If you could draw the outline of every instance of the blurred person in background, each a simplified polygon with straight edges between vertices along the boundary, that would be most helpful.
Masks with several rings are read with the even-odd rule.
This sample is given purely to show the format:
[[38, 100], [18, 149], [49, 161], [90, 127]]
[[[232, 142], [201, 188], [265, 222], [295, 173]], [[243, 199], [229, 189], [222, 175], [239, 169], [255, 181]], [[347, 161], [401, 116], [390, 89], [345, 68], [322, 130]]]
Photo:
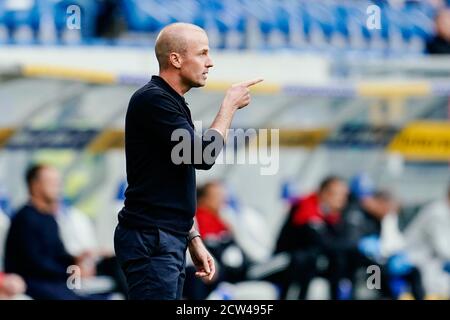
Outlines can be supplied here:
[[380, 221], [386, 214], [389, 211], [391, 204], [381, 200], [373, 195], [376, 193], [374, 182], [367, 173], [359, 173], [352, 178], [350, 182], [350, 188], [349, 201], [346, 210], [346, 218], [356, 223], [358, 219], [366, 220], [361, 225], [357, 231], [367, 234], [372, 233], [378, 233], [380, 230]]
[[353, 253], [348, 256], [348, 263], [349, 273], [353, 286], [353, 296], [357, 285], [357, 281], [356, 277], [358, 269], [362, 268], [366, 268], [371, 265], [379, 265], [381, 273], [381, 291], [377, 292], [383, 297], [390, 297], [388, 274], [384, 266], [381, 262], [381, 242], [380, 238], [382, 226], [381, 227], [382, 220], [391, 210], [390, 201], [384, 201], [376, 192], [371, 179], [366, 174], [355, 176], [350, 183], [350, 193], [348, 205], [343, 214], [343, 230], [345, 238]]
[[10, 223], [9, 218], [3, 211], [0, 205], [0, 300], [13, 299], [25, 292], [26, 287], [25, 283], [21, 277], [15, 274], [7, 274], [3, 272], [4, 250], [4, 246]]
[[32, 165], [27, 171], [26, 179], [29, 195], [29, 201], [13, 217], [6, 242], [5, 255], [5, 271], [9, 273], [16, 273], [24, 278], [27, 287], [26, 294], [35, 299], [71, 299], [75, 300], [90, 299], [102, 299], [104, 296], [80, 296], [68, 287], [67, 280], [69, 275], [68, 266], [77, 266], [81, 277], [92, 277], [95, 273], [95, 267], [93, 263], [91, 254], [87, 252], [75, 257], [67, 252], [60, 237], [56, 216], [59, 209], [60, 201], [61, 179], [58, 171], [50, 165]]
[[433, 38], [428, 41], [426, 48], [428, 53], [433, 54], [450, 54], [450, 7], [446, 7], [438, 11], [438, 12], [435, 18], [435, 26], [436, 34]]
[[95, 19], [95, 36], [102, 38], [116, 38], [120, 36], [121, 29], [120, 12], [120, 2], [113, 0], [99, 0], [98, 3], [99, 7], [99, 11]]
[[[194, 268], [188, 268], [187, 273], [187, 288], [186, 293], [196, 299], [203, 299], [222, 281], [234, 283], [244, 280], [249, 263], [248, 259], [241, 248], [237, 245], [230, 227], [221, 217], [221, 213], [226, 205], [227, 196], [225, 187], [220, 181], [210, 181], [197, 189], [197, 207], [195, 219], [198, 230], [204, 242], [206, 247], [216, 259], [217, 267], [216, 275], [211, 282], [207, 283], [199, 282], [194, 282], [192, 277], [195, 272]], [[196, 292], [192, 292], [195, 288]]]
[[412, 261], [418, 266], [421, 271], [427, 296], [431, 298], [435, 297], [446, 298], [448, 299], [450, 295], [450, 186], [449, 186], [446, 198], [434, 202], [425, 206], [408, 226], [405, 231], [405, 235], [406, 249]]
[[399, 298], [407, 292], [411, 292], [415, 299], [423, 299], [424, 293], [420, 272], [409, 259], [404, 250], [404, 241], [398, 225], [398, 215], [401, 209], [398, 202], [388, 191], [376, 191], [372, 180], [367, 174], [363, 173], [351, 178], [349, 203], [343, 214], [343, 231], [349, 250], [347, 269], [348, 274], [354, 285], [356, 281], [355, 277], [358, 268], [379, 265], [381, 272], [381, 297], [392, 298]]
[[350, 191], [348, 203], [343, 213], [343, 228], [346, 240], [350, 246], [354, 248], [355, 252], [351, 260], [351, 267], [356, 268], [360, 266], [367, 266], [375, 263], [375, 260], [379, 258], [381, 226], [382, 220], [389, 212], [393, 211], [395, 204], [389, 199], [376, 192], [374, 183], [370, 176], [365, 173], [359, 173], [350, 180]]
[[281, 298], [286, 298], [287, 291], [290, 284], [297, 283], [300, 287], [299, 299], [305, 299], [311, 280], [317, 277], [325, 277], [330, 283], [330, 298], [335, 299], [341, 299], [340, 284], [344, 277], [346, 265], [345, 257], [346, 245], [342, 240], [340, 226], [341, 212], [347, 204], [348, 187], [342, 179], [336, 176], [329, 176], [322, 181], [318, 191], [300, 199], [294, 204], [280, 233], [276, 246], [275, 253], [284, 252], [289, 252], [291, 256], [291, 264], [281, 277]]
[[0, 207], [0, 300], [5, 299], [12, 299], [20, 295], [25, 293], [26, 287], [24, 280], [20, 276], [16, 274], [7, 274], [3, 272], [4, 248], [5, 242], [9, 227], [10, 223], [9, 219]]
[[[60, 232], [61, 238], [68, 253], [73, 256], [79, 256], [88, 253], [95, 265], [95, 276], [105, 276], [110, 277], [113, 281], [113, 286], [106, 291], [119, 292], [125, 297], [127, 289], [125, 278], [117, 261], [113, 250], [108, 250], [108, 248], [101, 248], [96, 233], [93, 222], [80, 210], [66, 203], [62, 203], [59, 208], [56, 218]], [[92, 284], [95, 285], [96, 279], [89, 279]], [[112, 237], [113, 230], [110, 232]]]

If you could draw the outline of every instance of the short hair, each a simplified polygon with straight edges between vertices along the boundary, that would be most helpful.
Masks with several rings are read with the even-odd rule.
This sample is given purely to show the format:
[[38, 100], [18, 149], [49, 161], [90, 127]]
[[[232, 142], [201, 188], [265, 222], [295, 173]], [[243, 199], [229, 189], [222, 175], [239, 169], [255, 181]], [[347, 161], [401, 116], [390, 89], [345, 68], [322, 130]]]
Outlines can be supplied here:
[[324, 191], [332, 184], [336, 182], [343, 182], [344, 180], [340, 177], [336, 175], [329, 175], [322, 180], [319, 186], [319, 192], [323, 192]]
[[155, 54], [157, 58], [160, 70], [165, 70], [169, 65], [168, 60], [170, 52], [176, 52], [183, 55], [187, 52], [188, 44], [188, 40], [186, 37], [186, 31], [182, 32], [176, 29], [184, 28], [187, 29], [204, 31], [202, 28], [193, 24], [178, 22], [165, 26], [160, 32], [157, 37], [155, 45]]
[[47, 165], [43, 164], [32, 164], [27, 170], [25, 176], [26, 184], [29, 190], [32, 183], [37, 180], [38, 177], [41, 170], [47, 167]]
[[214, 180], [206, 183], [197, 188], [197, 201], [203, 198], [207, 195], [210, 188], [216, 185], [220, 185], [221, 184], [220, 181], [216, 180]]
[[155, 49], [155, 53], [160, 69], [162, 70], [166, 69], [169, 65], [168, 59], [170, 52], [176, 52], [182, 55], [186, 54], [187, 48], [187, 41], [181, 36], [177, 38], [177, 41], [166, 41], [162, 40], [156, 42]]

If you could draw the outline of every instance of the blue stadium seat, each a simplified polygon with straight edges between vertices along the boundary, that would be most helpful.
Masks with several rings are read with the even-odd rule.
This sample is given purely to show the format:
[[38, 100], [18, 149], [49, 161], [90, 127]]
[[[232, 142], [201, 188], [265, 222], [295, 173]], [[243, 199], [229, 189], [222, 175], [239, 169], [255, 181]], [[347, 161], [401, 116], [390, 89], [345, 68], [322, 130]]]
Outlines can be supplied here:
[[229, 0], [220, 6], [216, 6], [217, 11], [213, 13], [215, 23], [218, 30], [221, 35], [223, 40], [219, 47], [220, 48], [226, 48], [226, 40], [228, 36], [229, 38], [231, 32], [233, 32], [240, 35], [240, 42], [237, 47], [241, 49], [245, 47], [245, 39], [244, 35], [246, 31], [247, 27], [247, 15], [243, 8], [243, 3], [238, 0]]
[[290, 30], [290, 26], [289, 22], [290, 16], [289, 12], [285, 8], [281, 6], [277, 6], [275, 10], [275, 15], [276, 25], [277, 29], [281, 31], [281, 32], [286, 38], [287, 39], [289, 38]]
[[[333, 11], [327, 5], [320, 3], [306, 2], [304, 4], [303, 19], [303, 23], [304, 31], [310, 41], [314, 42], [318, 40], [314, 38], [314, 32], [321, 31], [327, 40], [330, 40], [335, 26], [335, 18], [333, 15]], [[316, 43], [313, 43], [314, 46]]]
[[363, 36], [365, 40], [370, 40], [371, 36], [371, 31], [368, 29], [366, 24], [367, 20], [366, 12], [362, 10], [360, 6], [345, 6], [345, 10], [347, 18], [346, 23], [349, 36], [350, 37], [357, 32]]
[[0, 2], [0, 26], [4, 25], [5, 21], [5, 14], [4, 3], [2, 2]]
[[272, 3], [269, 1], [248, 1], [247, 4], [249, 12], [258, 22], [258, 26], [259, 30], [263, 38], [264, 44], [263, 42], [263, 47], [268, 47], [269, 38], [271, 33], [275, 28], [275, 22], [274, 18], [272, 14]]
[[161, 9], [161, 5], [157, 1], [153, 0], [124, 0], [122, 3], [128, 27], [132, 31], [140, 31], [155, 32], [161, 29], [165, 24], [170, 23], [170, 19]]
[[9, 217], [11, 217], [13, 213], [13, 208], [12, 208], [10, 196], [7, 191], [5, 187], [1, 184], [0, 185], [0, 214], [3, 212], [5, 214]]
[[68, 30], [67, 25], [67, 20], [72, 13], [70, 11], [68, 14], [67, 9], [72, 5], [76, 5], [80, 7], [81, 20], [80, 33], [83, 41], [88, 42], [94, 37], [95, 33], [95, 27], [96, 21], [99, 11], [99, 5], [96, 1], [82, 0], [61, 0], [55, 1], [52, 11], [53, 17], [58, 39], [61, 40], [63, 33]]
[[415, 8], [413, 8], [406, 11], [405, 15], [405, 19], [408, 19], [408, 23], [411, 29], [411, 34], [419, 37], [425, 40], [433, 36], [434, 32], [434, 24], [433, 17], [426, 14], [427, 11]]
[[336, 32], [348, 39], [349, 35], [348, 22], [349, 17], [349, 13], [346, 7], [342, 5], [337, 5], [334, 9], [334, 15], [336, 18], [335, 32]]
[[[3, 7], [4, 5], [1, 1], [0, 3], [0, 28], [6, 28], [5, 21], [5, 11]], [[4, 40], [4, 39], [0, 39], [0, 43], [5, 41]]]
[[30, 1], [29, 5], [20, 6], [12, 3], [14, 2], [5, 2], [3, 8], [4, 12], [3, 17], [4, 25], [7, 27], [10, 41], [14, 41], [13, 36], [15, 31], [20, 27], [25, 26], [31, 28], [33, 35], [34, 40], [36, 40], [38, 36], [40, 19], [38, 3], [35, 1]]
[[[393, 45], [397, 48], [406, 47], [413, 39], [417, 45], [417, 40], [424, 42], [433, 35], [433, 18], [436, 10], [427, 2], [407, 1], [400, 7], [393, 8], [387, 0], [358, 1], [340, 0], [331, 0], [324, 2], [301, 0], [227, 0], [119, 0], [119, 6], [124, 15], [129, 32], [156, 32], [169, 23], [180, 21], [194, 23], [210, 31], [217, 30], [219, 34], [218, 48], [225, 48], [230, 45], [230, 39], [234, 40], [238, 39], [239, 43], [232, 42], [233, 48], [246, 48], [249, 32], [259, 32], [262, 36], [261, 48], [274, 49], [282, 47], [293, 47], [292, 39], [303, 46], [305, 38], [308, 47], [315, 48], [327, 46], [331, 49], [337, 42], [343, 50], [349, 50], [349, 45], [354, 45], [353, 49], [365, 49], [370, 42], [370, 49], [383, 48], [391, 51]], [[0, 1], [0, 25], [6, 26], [11, 38], [17, 28], [24, 25], [30, 27], [36, 40], [41, 27], [40, 18], [51, 12], [59, 39], [67, 29], [67, 6], [74, 4], [80, 6], [82, 15], [81, 37], [85, 43], [92, 42], [95, 35], [96, 19], [102, 8], [101, 1], [85, 0], [30, 0], [31, 5], [26, 8], [8, 8], [5, 4], [14, 2]], [[382, 8], [381, 30], [368, 30], [366, 8], [373, 3], [378, 5]], [[248, 30], [251, 18], [257, 21], [257, 30]], [[278, 37], [276, 42], [271, 41], [275, 33]]]
[[205, 27], [205, 15], [202, 7], [200, 2], [196, 0], [187, 0], [183, 1], [171, 0], [166, 2], [167, 9], [169, 7], [168, 14], [172, 20], [176, 21], [193, 23], [201, 27]]
[[401, 16], [396, 12], [385, 5], [384, 7], [381, 7], [381, 30], [379, 30], [380, 34], [384, 41], [388, 41], [389, 37], [390, 27], [396, 23], [396, 19], [401, 19]]

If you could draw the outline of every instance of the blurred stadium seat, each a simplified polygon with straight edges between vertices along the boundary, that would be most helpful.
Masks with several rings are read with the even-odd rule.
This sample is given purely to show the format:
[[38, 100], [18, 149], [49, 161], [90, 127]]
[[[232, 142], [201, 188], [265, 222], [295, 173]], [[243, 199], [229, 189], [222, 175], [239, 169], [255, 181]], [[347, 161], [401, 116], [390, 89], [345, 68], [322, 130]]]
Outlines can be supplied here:
[[[251, 1], [247, 0], [219, 1], [189, 0], [182, 1], [138, 0], [122, 0], [114, 3], [113, 17], [116, 21], [123, 19], [125, 24], [120, 37], [107, 43], [120, 44], [127, 38], [135, 39], [132, 34], [155, 34], [166, 24], [178, 21], [194, 23], [204, 28], [211, 34], [218, 33], [218, 38], [211, 41], [213, 46], [220, 49], [243, 49], [253, 47], [264, 49], [294, 48], [302, 50], [324, 48], [343, 50], [352, 50], [377, 49], [385, 53], [419, 53], [423, 51], [425, 41], [434, 34], [432, 19], [435, 13], [433, 8], [427, 1], [411, 3], [407, 2], [401, 7], [392, 7], [383, 1], [382, 10], [383, 17], [381, 30], [368, 30], [366, 23], [368, 17], [365, 9], [372, 3], [368, 1], [342, 1], [330, 0], [322, 2], [299, 0], [271, 1]], [[102, 2], [83, 0], [70, 1], [62, 0], [21, 0], [19, 1], [1, 1], [0, 6], [0, 26], [5, 26], [9, 33], [8, 41], [12, 43], [36, 42], [41, 43], [52, 43], [51, 39], [57, 39], [65, 43], [74, 42], [64, 37], [65, 33], [77, 32], [77, 30], [68, 30], [66, 25], [67, 19], [72, 13], [66, 10], [71, 5], [79, 5], [81, 12], [81, 20], [80, 39], [84, 44], [104, 42], [97, 33], [96, 24], [104, 8]], [[21, 27], [26, 27], [33, 35], [32, 39], [24, 40], [15, 31]], [[250, 38], [259, 33], [260, 40], [252, 46]], [[147, 44], [150, 38], [154, 40], [151, 35], [147, 40], [136, 40], [131, 43]], [[49, 37], [48, 32], [54, 32]]]
[[37, 40], [40, 25], [39, 12], [39, 7], [35, 1], [29, 0], [22, 0], [20, 1], [4, 1], [3, 6], [4, 13], [3, 14], [3, 22], [8, 30], [10, 40], [12, 40], [14, 35], [15, 31], [22, 27], [28, 28], [32, 32], [34, 40]]

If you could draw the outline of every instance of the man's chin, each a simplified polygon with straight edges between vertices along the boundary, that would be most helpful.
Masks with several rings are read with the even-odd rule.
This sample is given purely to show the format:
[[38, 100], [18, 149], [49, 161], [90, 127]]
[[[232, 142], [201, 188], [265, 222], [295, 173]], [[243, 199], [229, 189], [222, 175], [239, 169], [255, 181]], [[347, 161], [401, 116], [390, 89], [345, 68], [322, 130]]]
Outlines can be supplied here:
[[204, 87], [206, 84], [206, 80], [203, 80], [203, 81], [195, 83], [195, 84], [192, 86], [197, 88], [200, 87]]

